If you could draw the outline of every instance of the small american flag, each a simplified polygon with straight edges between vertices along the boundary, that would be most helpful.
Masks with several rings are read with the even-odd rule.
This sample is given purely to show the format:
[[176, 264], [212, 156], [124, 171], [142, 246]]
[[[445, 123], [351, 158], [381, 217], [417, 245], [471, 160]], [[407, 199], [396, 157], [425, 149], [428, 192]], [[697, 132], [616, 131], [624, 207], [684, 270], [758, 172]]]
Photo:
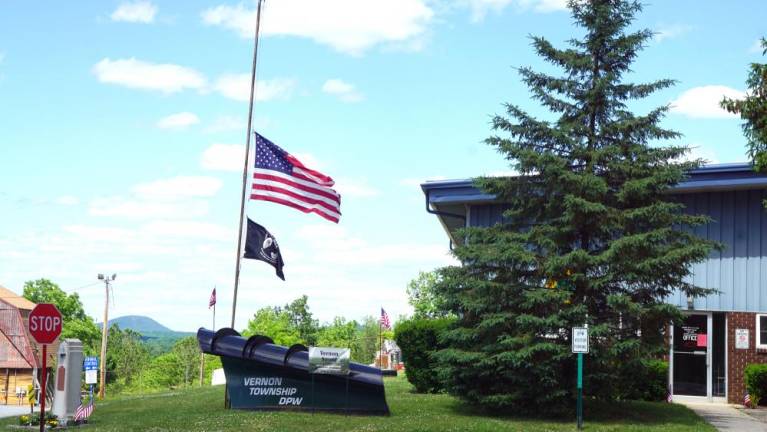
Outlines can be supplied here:
[[209, 309], [212, 307], [216, 304], [216, 289], [215, 286], [210, 296], [209, 303]]
[[668, 391], [666, 400], [668, 404], [673, 402], [673, 397], [671, 392], [669, 391]]
[[91, 398], [88, 404], [83, 407], [82, 402], [77, 408], [75, 412], [74, 419], [75, 421], [84, 420], [88, 418], [93, 413], [94, 409], [93, 399]]
[[387, 329], [391, 329], [389, 317], [385, 310], [382, 307], [381, 310], [380, 325]]
[[264, 200], [288, 206], [306, 213], [315, 213], [324, 218], [338, 224], [341, 215], [340, 210], [340, 196], [332, 187], [334, 183], [333, 179], [319, 172], [306, 167], [296, 158], [256, 132], [256, 153], [251, 196], [252, 200]]
[[749, 393], [746, 393], [744, 397], [744, 405], [746, 408], [750, 408], [751, 406], [751, 398]]

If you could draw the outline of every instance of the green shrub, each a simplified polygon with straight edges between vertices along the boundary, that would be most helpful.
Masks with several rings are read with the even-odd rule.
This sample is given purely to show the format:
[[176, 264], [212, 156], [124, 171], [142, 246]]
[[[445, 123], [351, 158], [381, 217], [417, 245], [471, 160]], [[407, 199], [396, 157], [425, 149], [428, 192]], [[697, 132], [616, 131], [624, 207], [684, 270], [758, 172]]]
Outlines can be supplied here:
[[432, 357], [432, 353], [444, 347], [440, 342], [440, 334], [449, 327], [454, 320], [449, 318], [431, 319], [414, 318], [398, 322], [395, 328], [395, 339], [402, 351], [408, 381], [414, 386], [418, 393], [440, 392], [443, 388], [442, 383], [436, 372], [436, 362]]
[[668, 362], [660, 360], [642, 360], [628, 363], [622, 368], [620, 382], [618, 398], [625, 399], [649, 401], [660, 401], [665, 399], [667, 395], [668, 383]]
[[758, 405], [760, 401], [767, 393], [767, 364], [748, 364], [744, 371], [744, 378], [747, 390], [750, 396], [752, 406]]

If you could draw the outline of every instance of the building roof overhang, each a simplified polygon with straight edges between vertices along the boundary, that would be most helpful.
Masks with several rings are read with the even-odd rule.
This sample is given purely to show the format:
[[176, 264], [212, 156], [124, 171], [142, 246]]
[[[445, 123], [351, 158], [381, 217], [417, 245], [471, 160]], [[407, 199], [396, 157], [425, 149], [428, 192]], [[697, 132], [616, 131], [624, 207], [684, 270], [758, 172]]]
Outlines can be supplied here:
[[[494, 195], [482, 192], [474, 185], [472, 179], [458, 179], [454, 180], [430, 181], [421, 184], [421, 188], [425, 195], [427, 210], [437, 215], [441, 224], [450, 238], [455, 244], [454, 231], [459, 228], [465, 226], [469, 213], [469, 206], [478, 204], [498, 202]], [[671, 193], [679, 194], [703, 192], [724, 191], [729, 191], [767, 188], [767, 175], [756, 173], [751, 163], [731, 163], [706, 165], [689, 172], [687, 178], [672, 189]]]

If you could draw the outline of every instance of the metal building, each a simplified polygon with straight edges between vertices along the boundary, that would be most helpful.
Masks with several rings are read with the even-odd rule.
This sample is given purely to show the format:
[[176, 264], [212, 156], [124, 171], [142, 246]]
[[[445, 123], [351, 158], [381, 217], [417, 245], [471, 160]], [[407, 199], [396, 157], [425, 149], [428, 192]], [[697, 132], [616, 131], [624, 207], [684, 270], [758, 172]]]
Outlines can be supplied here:
[[[701, 287], [716, 289], [717, 293], [703, 298], [689, 299], [677, 291], [666, 300], [684, 310], [686, 318], [684, 325], [672, 328], [669, 355], [669, 386], [676, 399], [683, 398], [692, 400], [742, 402], [745, 392], [743, 370], [748, 363], [767, 363], [767, 212], [761, 203], [767, 198], [767, 176], [755, 173], [749, 164], [707, 165], [691, 172], [686, 180], [672, 190], [675, 198], [684, 204], [689, 212], [709, 215], [713, 220], [710, 224], [697, 228], [695, 234], [724, 244], [724, 250], [712, 252], [708, 259], [692, 267], [692, 282]], [[446, 180], [421, 184], [426, 197], [428, 211], [435, 213], [452, 243], [461, 243], [454, 230], [464, 226], [490, 226], [501, 221], [505, 206], [494, 197], [478, 190], [470, 180]]]

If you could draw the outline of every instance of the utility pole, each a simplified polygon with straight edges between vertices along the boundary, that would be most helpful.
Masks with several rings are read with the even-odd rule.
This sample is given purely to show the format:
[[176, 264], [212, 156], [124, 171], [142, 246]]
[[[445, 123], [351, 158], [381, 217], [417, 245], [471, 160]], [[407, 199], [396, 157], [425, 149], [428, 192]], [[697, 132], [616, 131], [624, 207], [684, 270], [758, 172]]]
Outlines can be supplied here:
[[105, 299], [104, 318], [102, 326], [101, 356], [99, 364], [100, 366], [100, 379], [99, 398], [103, 400], [105, 396], [106, 376], [106, 355], [108, 331], [108, 316], [109, 294], [110, 282], [113, 282], [116, 278], [116, 274], [114, 274], [110, 277], [103, 274], [98, 274], [98, 279], [104, 281], [105, 285]]

